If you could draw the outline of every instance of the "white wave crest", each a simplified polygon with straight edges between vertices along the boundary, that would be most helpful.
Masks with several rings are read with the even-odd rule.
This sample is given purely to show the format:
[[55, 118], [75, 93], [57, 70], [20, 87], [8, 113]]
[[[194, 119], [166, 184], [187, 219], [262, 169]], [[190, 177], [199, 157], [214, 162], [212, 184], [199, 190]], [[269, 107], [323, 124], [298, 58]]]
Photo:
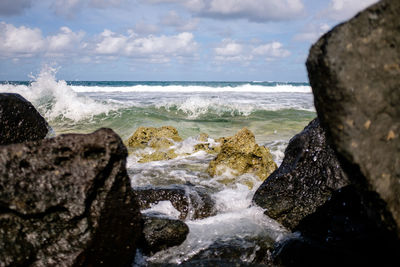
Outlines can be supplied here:
[[97, 102], [87, 97], [79, 96], [71, 87], [67, 85], [66, 81], [62, 80], [57, 81], [55, 77], [57, 69], [46, 65], [40, 72], [37, 77], [31, 77], [35, 80], [28, 86], [23, 85], [1, 84], [0, 87], [0, 92], [17, 93], [21, 95], [33, 104], [46, 119], [51, 120], [61, 117], [77, 121], [97, 115], [102, 113], [106, 113], [112, 109], [112, 106]]
[[177, 99], [173, 101], [156, 103], [156, 108], [164, 108], [170, 111], [174, 108], [186, 114], [189, 119], [197, 118], [202, 115], [210, 113], [220, 116], [224, 114], [230, 114], [231, 116], [238, 115], [247, 116], [251, 114], [255, 107], [254, 105], [249, 105], [244, 103], [234, 102], [227, 100], [224, 101], [219, 98], [209, 98], [197, 96], [182, 99]]

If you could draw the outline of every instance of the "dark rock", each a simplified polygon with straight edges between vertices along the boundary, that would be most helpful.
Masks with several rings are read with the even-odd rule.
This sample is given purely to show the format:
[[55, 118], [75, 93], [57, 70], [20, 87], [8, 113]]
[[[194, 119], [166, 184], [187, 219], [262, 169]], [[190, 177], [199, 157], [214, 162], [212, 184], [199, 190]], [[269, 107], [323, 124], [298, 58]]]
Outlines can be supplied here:
[[265, 214], [281, 223], [286, 227], [290, 229], [295, 228], [301, 219], [314, 212], [320, 206], [326, 202], [331, 195], [333, 191], [346, 185], [349, 183], [341, 168], [333, 150], [329, 144], [327, 143], [324, 130], [320, 127], [318, 119], [314, 119], [302, 132], [293, 137], [285, 151], [285, 156], [281, 165], [276, 171], [269, 176], [255, 193], [253, 200], [256, 204], [266, 209]]
[[158, 187], [147, 186], [134, 188], [135, 193], [136, 193], [141, 210], [148, 209], [152, 204], [156, 204], [161, 201], [170, 201], [173, 206], [181, 213], [179, 218], [183, 220], [187, 218], [194, 219], [200, 219], [215, 215], [216, 213], [214, 208], [215, 202], [206, 191], [204, 188], [184, 185], [170, 185], [172, 186]]
[[194, 267], [192, 266], [201, 267], [245, 267], [249, 266], [254, 267], [263, 267], [268, 266], [270, 265], [259, 264], [255, 264], [244, 262], [238, 259], [203, 259], [199, 260], [195, 260], [186, 262], [179, 264], [172, 264], [166, 263], [162, 264], [158, 263], [153, 263], [146, 266], [149, 267]]
[[345, 170], [356, 183], [378, 193], [381, 198], [385, 201], [396, 223], [400, 238], [400, 80], [400, 1], [383, 0], [365, 10], [349, 21], [336, 27], [322, 37], [311, 49], [307, 62], [309, 77], [313, 89], [315, 100], [315, 104], [320, 120], [337, 151], [343, 158]]
[[0, 93], [0, 145], [4, 145], [16, 143], [21, 143], [27, 141], [35, 141], [43, 139], [47, 134], [49, 130], [49, 126], [45, 120], [37, 111], [31, 103], [18, 94], [8, 93]]
[[0, 147], [0, 266], [129, 266], [135, 255], [136, 245], [141, 233], [141, 218], [137, 203], [125, 168], [127, 151], [118, 135], [109, 129], [102, 129], [88, 135], [70, 134], [40, 141], [9, 145]]
[[273, 254], [276, 263], [285, 266], [399, 266], [400, 262], [398, 255], [400, 244], [395, 231], [388, 230], [386, 225], [381, 223], [380, 217], [385, 206], [376, 193], [370, 192], [361, 193], [353, 186], [347, 186], [334, 193], [331, 199], [322, 206], [318, 208], [316, 212], [303, 219], [296, 228], [301, 235], [296, 235], [284, 241], [278, 245]]
[[184, 242], [189, 232], [189, 228], [185, 223], [181, 221], [176, 219], [172, 219], [165, 216], [159, 214], [145, 213], [143, 216], [144, 223], [143, 228], [143, 239], [144, 239], [142, 248], [146, 254], [153, 253], [175, 246], [179, 245]]
[[265, 263], [266, 258], [269, 254], [273, 247], [274, 241], [272, 240], [259, 240], [252, 238], [243, 238], [235, 237], [237, 238], [222, 239], [218, 240], [211, 244], [211, 245], [194, 256], [186, 262], [194, 262], [198, 261], [215, 259], [224, 260], [228, 260], [239, 259], [245, 262], [253, 264], [259, 263], [257, 264]]

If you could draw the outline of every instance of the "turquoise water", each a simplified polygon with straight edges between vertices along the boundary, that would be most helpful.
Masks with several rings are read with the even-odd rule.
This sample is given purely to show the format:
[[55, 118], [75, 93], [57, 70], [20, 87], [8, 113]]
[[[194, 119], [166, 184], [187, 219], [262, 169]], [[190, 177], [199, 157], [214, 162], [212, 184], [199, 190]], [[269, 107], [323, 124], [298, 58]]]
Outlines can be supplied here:
[[11, 92], [18, 92], [30, 100], [50, 123], [57, 134], [72, 132], [87, 133], [102, 127], [109, 127], [115, 130], [123, 139], [127, 139], [138, 126], [155, 126], [170, 125], [176, 127], [181, 135], [185, 138], [204, 132], [215, 138], [232, 135], [243, 127], [247, 127], [255, 133], [258, 142], [265, 144], [275, 141], [285, 141], [303, 128], [315, 115], [311, 91], [308, 83], [276, 82], [207, 82], [149, 81], [136, 82], [132, 81], [57, 81], [53, 72], [42, 72], [35, 80], [18, 82], [1, 82], [0, 91]]

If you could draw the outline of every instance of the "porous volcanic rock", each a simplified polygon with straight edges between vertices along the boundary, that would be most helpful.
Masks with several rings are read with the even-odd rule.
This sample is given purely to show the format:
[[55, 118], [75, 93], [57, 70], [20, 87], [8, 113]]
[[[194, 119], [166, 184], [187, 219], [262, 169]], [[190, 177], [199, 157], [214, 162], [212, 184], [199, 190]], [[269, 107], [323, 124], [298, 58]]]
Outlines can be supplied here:
[[209, 165], [208, 172], [211, 176], [222, 175], [228, 168], [234, 172], [233, 175], [239, 175], [247, 173], [251, 173], [257, 175], [261, 180], [265, 180], [277, 167], [276, 163], [273, 161], [272, 156], [268, 148], [256, 144], [255, 137], [253, 133], [245, 127], [234, 136], [217, 140], [221, 142], [221, 150], [214, 160], [211, 161]]
[[38, 112], [31, 103], [21, 96], [13, 93], [0, 93], [0, 145], [4, 145], [16, 143], [21, 143], [27, 141], [35, 141], [43, 139], [47, 134], [49, 130], [49, 127], [46, 121]]
[[0, 147], [0, 266], [130, 266], [135, 255], [136, 246], [141, 234], [141, 217], [138, 205], [125, 169], [127, 151], [118, 135], [109, 129], [101, 129], [91, 134], [68, 134], [40, 141], [9, 145]]
[[143, 228], [143, 245], [142, 247], [147, 254], [153, 253], [175, 246], [179, 245], [184, 242], [189, 232], [188, 226], [182, 221], [175, 219], [169, 218], [161, 214], [151, 213], [144, 213], [143, 216], [144, 223]]
[[361, 192], [353, 185], [349, 185], [334, 192], [329, 200], [321, 206], [313, 213], [303, 219], [293, 231], [297, 231], [295, 235], [279, 243], [272, 255], [274, 262], [279, 266], [399, 266], [400, 262], [398, 255], [400, 248], [400, 243], [394, 230], [387, 228], [387, 224], [382, 222], [381, 216], [385, 213], [385, 204], [375, 192]]
[[172, 185], [168, 186], [159, 187], [147, 186], [133, 188], [137, 196], [141, 211], [151, 207], [151, 205], [157, 204], [161, 201], [170, 201], [174, 208], [180, 212], [179, 219], [184, 219], [188, 218], [193, 219], [200, 219], [215, 215], [216, 211], [215, 208], [215, 202], [204, 188], [184, 185]]
[[179, 135], [177, 129], [171, 126], [163, 126], [159, 128], [151, 127], [139, 127], [134, 133], [128, 140], [127, 145], [133, 148], [144, 148], [148, 146], [155, 148], [168, 148], [173, 144], [172, 141], [182, 141], [182, 139]]
[[322, 124], [326, 129], [338, 154], [343, 158], [343, 164], [351, 179], [362, 187], [368, 186], [368, 189], [377, 192], [384, 201], [396, 222], [400, 238], [400, 80], [400, 1], [383, 0], [363, 11], [347, 22], [336, 27], [325, 35], [311, 48], [307, 63], [308, 72], [315, 99], [315, 106]]
[[266, 209], [265, 214], [279, 222], [289, 229], [295, 228], [301, 219], [316, 211], [317, 207], [325, 203], [335, 190], [347, 185], [349, 182], [343, 172], [331, 146], [327, 143], [324, 130], [320, 127], [318, 119], [314, 119], [303, 131], [292, 138], [289, 143], [285, 151], [285, 156], [281, 165], [258, 189], [253, 198], [254, 203]]

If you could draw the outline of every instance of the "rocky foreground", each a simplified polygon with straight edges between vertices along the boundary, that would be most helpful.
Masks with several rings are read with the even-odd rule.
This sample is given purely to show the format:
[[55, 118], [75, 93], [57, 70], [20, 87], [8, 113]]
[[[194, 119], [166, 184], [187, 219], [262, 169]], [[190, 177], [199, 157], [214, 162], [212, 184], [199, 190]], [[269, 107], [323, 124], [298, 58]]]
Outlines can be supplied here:
[[[399, 266], [400, 236], [400, 21], [400, 1], [382, 0], [326, 34], [311, 48], [307, 64], [318, 116], [300, 133], [291, 139], [282, 164], [278, 169], [268, 159], [267, 150], [255, 144], [250, 133], [245, 129], [234, 136], [220, 140], [221, 146], [217, 147], [202, 136], [203, 141], [197, 149], [215, 154], [215, 160], [210, 164], [209, 173], [213, 175], [226, 166], [236, 171], [250, 172], [265, 180], [254, 196], [253, 203], [265, 208], [265, 213], [294, 233], [273, 246], [261, 247], [251, 264], [242, 262], [239, 257], [248, 251], [233, 242], [218, 241], [182, 265], [190, 266]], [[119, 136], [109, 129], [101, 129], [89, 135], [71, 134], [45, 139], [50, 127], [28, 101], [15, 94], [0, 94], [0, 266], [131, 266], [138, 247], [145, 254], [151, 254], [184, 241], [189, 231], [184, 222], [154, 213], [139, 213], [154, 203], [168, 199], [181, 214], [181, 218], [204, 218], [215, 214], [213, 200], [202, 188], [191, 185], [132, 189], [125, 169], [127, 150]], [[140, 128], [127, 143], [130, 150], [151, 147], [155, 151], [143, 157], [143, 161], [173, 158], [177, 156], [171, 147], [181, 139], [176, 131], [169, 127], [157, 128]], [[200, 199], [200, 204], [190, 214], [188, 206], [195, 199]]]

